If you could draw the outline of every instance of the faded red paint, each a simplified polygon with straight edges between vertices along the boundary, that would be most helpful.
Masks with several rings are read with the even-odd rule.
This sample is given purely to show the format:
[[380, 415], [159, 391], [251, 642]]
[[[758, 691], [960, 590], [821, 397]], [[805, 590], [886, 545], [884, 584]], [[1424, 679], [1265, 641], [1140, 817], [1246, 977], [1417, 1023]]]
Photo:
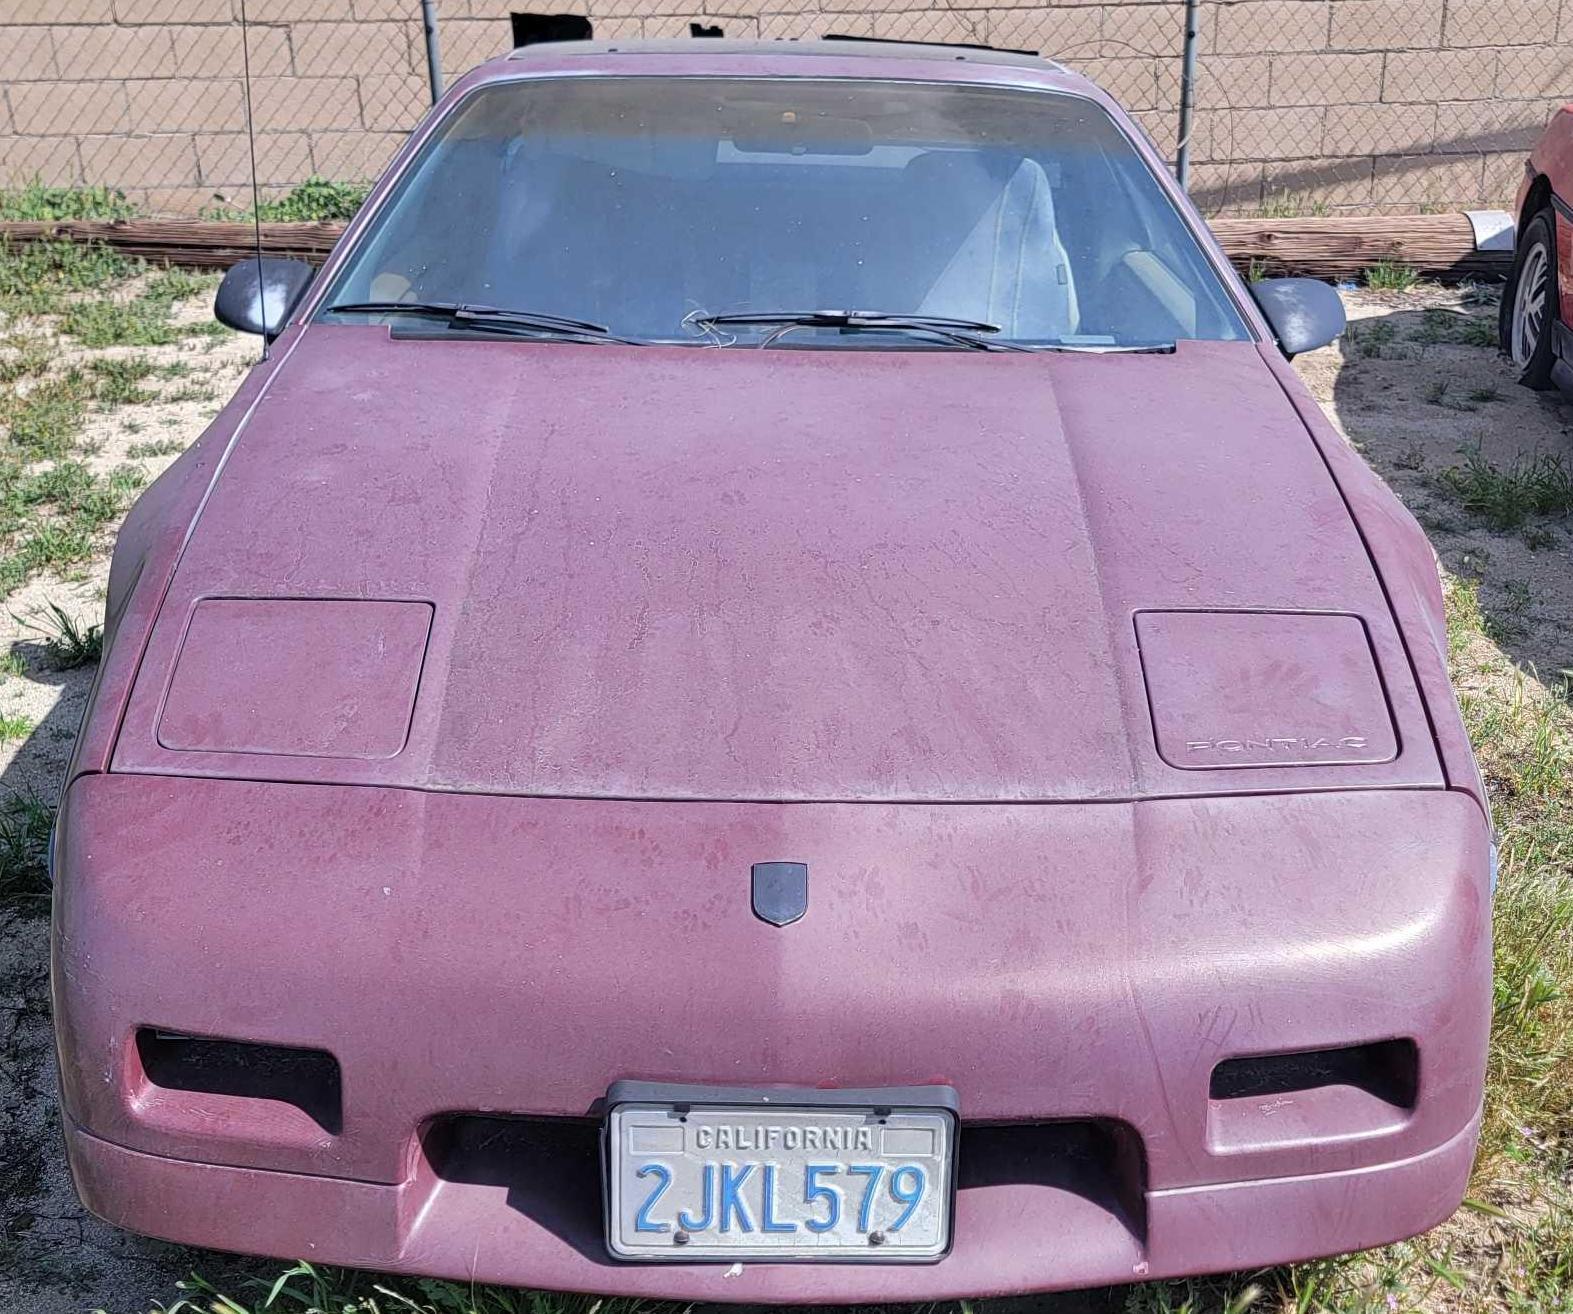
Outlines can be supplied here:
[[[1394, 1240], [1437, 1223], [1462, 1197], [1477, 1128], [1490, 997], [1488, 830], [1479, 781], [1447, 682], [1440, 591], [1425, 537], [1266, 343], [1184, 343], [1168, 357], [738, 351], [392, 340], [385, 328], [307, 325], [308, 307], [210, 430], [132, 511], [110, 579], [108, 647], [61, 814], [53, 967], [68, 1145], [83, 1199], [111, 1221], [181, 1241], [464, 1278], [700, 1300], [868, 1301], [995, 1294], [1272, 1263]], [[948, 1082], [961, 1096], [963, 1167], [953, 1254], [934, 1266], [629, 1266], [604, 1254], [595, 1153], [449, 1173], [425, 1130], [451, 1113], [587, 1119], [618, 1078], [813, 1087]], [[944, 78], [1091, 91], [1052, 66], [831, 48], [815, 54], [703, 42], [667, 53], [539, 51], [471, 74], [446, 103], [483, 80], [591, 71]], [[325, 1129], [289, 1106], [153, 1084], [133, 1042], [138, 1027], [329, 1050], [343, 1069], [343, 1126]], [[1403, 1109], [1345, 1085], [1265, 1104], [1209, 1098], [1212, 1069], [1230, 1057], [1394, 1041], [1419, 1047], [1420, 1093]], [[784, 857], [811, 865], [809, 914], [783, 929], [751, 916], [749, 864]], [[1094, 1123], [1124, 1147], [1117, 1171], [1019, 1152], [1035, 1127]], [[1184, 761], [1190, 739], [1254, 745], [1237, 759]]]
[[[1559, 109], [1531, 152], [1524, 182], [1520, 189], [1517, 210], [1524, 217], [1524, 206], [1531, 186], [1537, 178], [1545, 178], [1553, 195], [1561, 200], [1564, 207], [1573, 206], [1573, 104]], [[1558, 208], [1555, 218], [1560, 309], [1560, 319], [1567, 324], [1573, 324], [1573, 223], [1566, 208]]]

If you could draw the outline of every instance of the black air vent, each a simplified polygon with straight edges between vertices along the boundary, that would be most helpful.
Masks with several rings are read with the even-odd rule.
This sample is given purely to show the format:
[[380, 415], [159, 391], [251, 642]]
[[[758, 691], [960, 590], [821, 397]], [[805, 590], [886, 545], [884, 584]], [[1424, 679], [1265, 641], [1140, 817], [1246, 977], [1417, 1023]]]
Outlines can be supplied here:
[[136, 1032], [136, 1047], [147, 1081], [164, 1089], [291, 1105], [306, 1114], [325, 1131], [336, 1136], [342, 1129], [341, 1073], [337, 1060], [326, 1051], [199, 1037], [144, 1028]]
[[1412, 1040], [1392, 1040], [1349, 1047], [1233, 1059], [1220, 1064], [1212, 1072], [1209, 1094], [1213, 1100], [1252, 1099], [1301, 1093], [1331, 1086], [1353, 1087], [1394, 1106], [1405, 1109], [1414, 1108], [1418, 1083], [1417, 1050]]

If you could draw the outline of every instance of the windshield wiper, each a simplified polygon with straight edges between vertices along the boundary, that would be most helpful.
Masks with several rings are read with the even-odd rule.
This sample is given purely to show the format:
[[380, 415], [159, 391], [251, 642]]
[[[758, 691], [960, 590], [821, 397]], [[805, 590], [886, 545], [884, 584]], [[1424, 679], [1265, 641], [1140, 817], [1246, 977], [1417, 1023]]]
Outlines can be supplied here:
[[605, 326], [589, 321], [539, 312], [460, 303], [436, 302], [365, 301], [334, 304], [326, 307], [324, 313], [404, 314], [425, 318], [441, 319], [455, 326], [483, 331], [505, 333], [512, 332], [624, 343], [635, 341], [614, 334]]
[[774, 328], [776, 332], [768, 334], [758, 344], [763, 347], [796, 328], [832, 328], [854, 331], [926, 333], [972, 349], [1015, 351], [1028, 350], [1018, 344], [991, 340], [979, 335], [999, 333], [999, 326], [980, 321], [946, 316], [843, 310], [814, 310], [810, 311], [744, 312], [689, 316], [684, 322], [707, 330], [729, 326]]
[[1028, 349], [1035, 351], [1081, 354], [1169, 354], [1176, 351], [1176, 344], [1172, 342], [1133, 344], [1072, 342], [1032, 343]]

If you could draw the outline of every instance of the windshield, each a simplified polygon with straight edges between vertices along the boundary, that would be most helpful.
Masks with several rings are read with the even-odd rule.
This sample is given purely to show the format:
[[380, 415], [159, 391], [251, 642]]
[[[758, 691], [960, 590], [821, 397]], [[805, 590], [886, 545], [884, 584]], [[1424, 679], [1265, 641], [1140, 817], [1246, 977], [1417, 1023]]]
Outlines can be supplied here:
[[[623, 339], [715, 345], [866, 346], [1012, 344], [1100, 349], [1162, 345], [1182, 339], [1244, 340], [1248, 332], [1195, 239], [1125, 134], [1097, 104], [1078, 96], [975, 86], [849, 80], [609, 77], [524, 80], [487, 86], [466, 99], [445, 121], [354, 251], [321, 312], [334, 322], [390, 322], [401, 331], [466, 336], [497, 325], [432, 314], [433, 307], [474, 306], [573, 319]], [[969, 324], [946, 337], [921, 322], [937, 317]], [[425, 304], [425, 316], [402, 313], [386, 303]]]

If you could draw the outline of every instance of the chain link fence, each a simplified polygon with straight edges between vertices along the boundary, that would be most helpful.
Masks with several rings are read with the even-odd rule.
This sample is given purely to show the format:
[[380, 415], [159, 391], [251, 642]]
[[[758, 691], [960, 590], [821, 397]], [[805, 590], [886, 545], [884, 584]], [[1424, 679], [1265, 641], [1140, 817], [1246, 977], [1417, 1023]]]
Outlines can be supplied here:
[[[421, 0], [246, 0], [243, 38], [240, 0], [5, 0], [0, 15], [0, 187], [107, 185], [153, 214], [222, 214], [249, 207], [251, 175], [242, 71], [249, 55], [258, 178], [264, 198], [274, 203], [311, 177], [352, 186], [373, 179], [431, 103]], [[1208, 213], [1392, 212], [1504, 204], [1517, 188], [1525, 151], [1558, 104], [1573, 97], [1573, 0], [1199, 0], [1194, 112], [1188, 140], [1191, 192]], [[1041, 52], [1093, 77], [1133, 113], [1168, 159], [1178, 150], [1185, 2], [935, 4], [934, 0], [548, 0], [547, 11], [586, 13], [600, 38], [688, 37], [691, 22], [720, 28], [726, 36], [792, 40], [828, 34], [980, 44]], [[512, 45], [511, 15], [525, 0], [435, 0], [435, 26], [444, 78], [450, 79]]]

